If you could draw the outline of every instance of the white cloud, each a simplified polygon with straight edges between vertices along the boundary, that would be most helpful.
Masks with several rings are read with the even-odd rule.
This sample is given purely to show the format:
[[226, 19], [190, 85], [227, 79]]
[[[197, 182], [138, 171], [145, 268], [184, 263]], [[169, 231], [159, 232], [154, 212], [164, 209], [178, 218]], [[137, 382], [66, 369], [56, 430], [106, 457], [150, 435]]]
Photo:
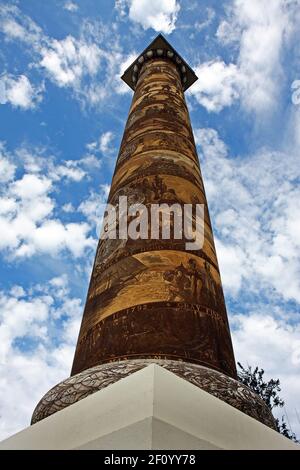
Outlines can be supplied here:
[[248, 109], [262, 111], [266, 109], [270, 109], [276, 102], [280, 81], [283, 77], [281, 61], [283, 49], [288, 36], [292, 28], [294, 19], [289, 8], [288, 3], [284, 0], [278, 0], [271, 2], [264, 0], [257, 0], [251, 1], [251, 5], [246, 0], [237, 0], [235, 3], [235, 9], [234, 13], [238, 24], [243, 30], [240, 43], [239, 66], [245, 82], [242, 92], [242, 97], [244, 104]]
[[[209, 7], [206, 8], [207, 17], [208, 18], [203, 21], [196, 21], [192, 27], [194, 30], [194, 31], [198, 32], [202, 31], [210, 26], [216, 15], [215, 10]], [[194, 37], [193, 32], [192, 35], [190, 37], [192, 40]]]
[[75, 343], [78, 333], [82, 311], [81, 300], [70, 295], [67, 275], [51, 279], [44, 285], [38, 285], [26, 290], [18, 286], [14, 286], [9, 293], [0, 291], [0, 390], [1, 397], [0, 412], [1, 416], [0, 427], [0, 440], [29, 425], [30, 419], [33, 411], [40, 398], [54, 385], [69, 376], [72, 358], [75, 348]]
[[226, 157], [228, 152], [228, 149], [226, 145], [220, 138], [218, 132], [214, 129], [209, 128], [199, 129], [196, 128], [194, 131], [195, 141], [197, 145], [201, 145], [206, 157], [208, 158], [212, 157], [213, 158], [217, 156]]
[[218, 112], [227, 106], [231, 106], [239, 97], [239, 72], [237, 66], [233, 64], [226, 65], [223, 61], [217, 60], [201, 64], [200, 66], [196, 67], [195, 72], [198, 77], [198, 79], [191, 89], [191, 93], [197, 100], [197, 101], [209, 111]]
[[53, 156], [45, 155], [47, 153], [47, 149], [38, 149], [32, 152], [23, 147], [17, 150], [17, 154], [23, 163], [25, 171], [31, 174], [37, 174], [42, 172], [46, 172], [49, 178], [54, 181], [59, 181], [62, 179], [68, 180], [70, 182], [78, 182], [82, 180], [94, 169], [101, 167], [102, 161], [94, 155], [86, 155], [82, 158], [78, 160], [64, 160], [61, 164], [57, 164], [56, 160]]
[[240, 292], [242, 285], [243, 277], [247, 276], [247, 256], [245, 252], [238, 246], [236, 247], [231, 244], [224, 243], [218, 239], [216, 239], [216, 248], [218, 257], [220, 261], [222, 278], [224, 282], [224, 285], [232, 295], [236, 295]]
[[9, 103], [15, 107], [19, 107], [25, 110], [35, 108], [42, 98], [41, 93], [43, 87], [34, 87], [30, 82], [28, 78], [24, 75], [20, 75], [19, 77], [15, 77], [11, 75], [5, 74], [0, 77], [0, 104], [4, 104]]
[[[95, 241], [90, 235], [90, 226], [83, 222], [69, 223], [65, 224], [55, 216], [54, 211], [56, 209], [57, 203], [53, 195], [57, 185], [61, 180], [66, 178], [74, 182], [80, 181], [86, 174], [79, 165], [85, 165], [85, 159], [76, 162], [66, 161], [64, 165], [55, 165], [51, 159], [35, 157], [24, 150], [19, 153], [24, 158], [24, 162], [27, 169], [21, 177], [14, 178], [15, 166], [3, 165], [4, 171], [1, 176], [4, 183], [1, 188], [0, 195], [0, 223], [1, 227], [0, 250], [8, 254], [12, 258], [28, 257], [37, 253], [55, 255], [62, 252], [67, 251], [75, 257], [80, 257], [88, 250], [94, 247]], [[5, 149], [2, 143], [0, 156], [3, 161], [7, 163]], [[31, 166], [31, 159], [35, 159], [35, 166]], [[47, 177], [42, 174], [42, 170], [47, 171]]]
[[66, 1], [63, 8], [68, 11], [71, 12], [76, 12], [78, 9], [79, 8], [77, 4], [71, 1], [67, 1], [67, 3]]
[[0, 4], [0, 29], [4, 34], [6, 40], [18, 40], [26, 42], [34, 47], [38, 47], [42, 39], [42, 30], [29, 16], [23, 15], [19, 9], [16, 5]]
[[79, 160], [80, 165], [87, 169], [88, 170], [92, 170], [98, 168], [100, 168], [102, 164], [102, 162], [99, 158], [94, 155], [90, 154], [87, 154], [89, 155], [85, 155], [81, 160]]
[[213, 219], [216, 229], [216, 239], [223, 282], [228, 294], [236, 296], [246, 289], [249, 295], [263, 290], [265, 295], [278, 295], [285, 301], [293, 300], [300, 302], [299, 264], [300, 232], [300, 192], [296, 182], [300, 176], [298, 156], [289, 152], [285, 154], [264, 149], [251, 156], [242, 158], [230, 158], [226, 147], [214, 129], [202, 129], [195, 132], [196, 141], [200, 144], [202, 152], [202, 169]]
[[19, 24], [15, 21], [11, 19], [6, 20], [2, 25], [2, 29], [4, 33], [5, 33], [7, 37], [15, 39], [23, 39], [26, 35], [26, 30]]
[[75, 211], [74, 206], [73, 207], [72, 203], [67, 203], [62, 206], [62, 210], [67, 213], [71, 213]]
[[150, 2], [147, 0], [129, 0], [129, 18], [133, 21], [138, 23], [145, 29], [152, 28], [158, 32], [162, 32], [169, 35], [175, 28], [177, 18], [180, 7], [179, 3], [175, 0], [153, 0]]
[[90, 194], [89, 197], [82, 202], [78, 208], [79, 212], [83, 213], [89, 222], [94, 225], [99, 238], [102, 225], [103, 216], [105, 209], [110, 189], [109, 185], [100, 185], [100, 191], [94, 192], [93, 190]]
[[0, 145], [0, 183], [6, 183], [14, 178], [16, 167], [9, 159], [6, 155], [3, 154], [4, 150], [4, 146], [1, 142]]
[[23, 297], [25, 296], [25, 292], [22, 286], [21, 286], [16, 285], [11, 288], [10, 293], [12, 296], [18, 299], [18, 298]]
[[106, 153], [110, 150], [110, 144], [113, 139], [114, 136], [112, 132], [108, 131], [101, 135], [100, 140], [100, 148], [101, 152], [105, 154]]
[[269, 112], [275, 108], [278, 102], [285, 78], [283, 67], [283, 56], [299, 32], [299, 25], [297, 25], [297, 12], [299, 16], [299, 3], [282, 0], [275, 0], [271, 2], [267, 0], [234, 0], [228, 10], [228, 20], [222, 20], [217, 31], [217, 38], [225, 45], [233, 45], [238, 48], [238, 56], [235, 63], [224, 64], [221, 60], [213, 60], [199, 65], [196, 69], [200, 80], [191, 89], [199, 103], [209, 111], [220, 112], [225, 106], [231, 106], [238, 98], [246, 111], [262, 114]]
[[16, 196], [21, 199], [25, 200], [29, 200], [37, 198], [43, 196], [49, 192], [52, 185], [51, 181], [45, 177], [39, 177], [35, 175], [30, 174], [26, 174], [21, 179], [14, 182], [10, 187], [10, 191], [12, 195]]
[[77, 182], [81, 181], [84, 177], [85, 177], [86, 173], [82, 168], [80, 168], [78, 163], [73, 161], [66, 161], [64, 165], [57, 165], [59, 166], [53, 168], [52, 172], [50, 173], [54, 180], [55, 179], [60, 179], [64, 177], [70, 180]]
[[239, 42], [242, 34], [240, 26], [237, 24], [233, 24], [233, 22], [232, 21], [222, 20], [220, 24], [219, 25], [216, 35], [218, 39], [222, 44], [227, 45], [231, 45]]
[[21, 246], [17, 251], [17, 255], [23, 256], [25, 248], [27, 255], [27, 250], [31, 253], [37, 252], [55, 254], [67, 249], [76, 257], [82, 256], [86, 248], [94, 248], [94, 240], [87, 237], [90, 230], [89, 224], [83, 223], [74, 223], [64, 224], [58, 220], [47, 220], [40, 226], [35, 228], [33, 232]]
[[68, 36], [62, 41], [52, 40], [47, 47], [41, 49], [42, 60], [40, 61], [41, 66], [45, 68], [52, 79], [60, 86], [69, 86], [78, 83], [84, 75], [96, 75], [100, 65], [101, 52], [99, 48], [96, 44], [89, 44], [82, 40], [76, 40], [73, 36]]
[[114, 7], [117, 11], [121, 18], [123, 18], [126, 16], [128, 12], [127, 13], [128, 0], [115, 0], [115, 5]]
[[[117, 88], [116, 77], [120, 65], [124, 60], [119, 43], [120, 39], [116, 31], [108, 28], [98, 20], [83, 20], [78, 37], [69, 35], [59, 40], [46, 35], [41, 28], [19, 10], [17, 6], [9, 7], [0, 5], [0, 30], [4, 33], [6, 41], [17, 41], [25, 44], [33, 60], [30, 65], [42, 73], [57, 86], [70, 89], [75, 97], [83, 106], [88, 105], [95, 106], [107, 99]], [[0, 99], [4, 94], [2, 85], [0, 89]]]
[[98, 141], [94, 141], [86, 145], [89, 152], [93, 153], [97, 153], [100, 152], [105, 155], [109, 154], [114, 151], [110, 144], [114, 138], [114, 134], [110, 131], [107, 131], [100, 135], [99, 139]]
[[287, 413], [288, 419], [293, 430], [299, 437], [300, 431], [300, 424], [297, 418], [296, 410], [300, 413], [299, 401], [300, 379], [299, 381], [300, 365], [300, 325], [299, 318], [294, 311], [294, 324], [290, 325], [279, 319], [273, 318], [273, 312], [268, 306], [264, 305], [261, 313], [251, 312], [247, 315], [237, 315], [233, 316], [231, 321], [233, 341], [237, 360], [245, 366], [250, 365], [253, 367], [257, 366], [265, 370], [267, 380], [280, 378], [282, 391], [280, 394], [284, 399], [286, 403], [285, 409], [278, 409], [275, 414], [279, 417]]

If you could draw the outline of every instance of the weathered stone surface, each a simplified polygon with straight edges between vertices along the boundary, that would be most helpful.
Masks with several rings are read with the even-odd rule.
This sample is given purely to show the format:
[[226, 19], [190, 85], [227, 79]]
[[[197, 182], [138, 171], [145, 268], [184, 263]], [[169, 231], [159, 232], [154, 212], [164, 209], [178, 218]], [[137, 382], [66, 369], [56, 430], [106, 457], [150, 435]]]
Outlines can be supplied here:
[[71, 374], [76, 374], [86, 369], [109, 361], [136, 358], [166, 358], [188, 361], [210, 367], [236, 378], [236, 370], [219, 270], [205, 193], [188, 111], [185, 101], [178, 64], [166, 57], [157, 56], [151, 59], [146, 57], [140, 69], [112, 183], [108, 203], [118, 207], [119, 196], [127, 196], [129, 204], [142, 203], [150, 210], [151, 204], [177, 204], [183, 208], [184, 204], [204, 204], [204, 244], [201, 250], [190, 251], [186, 249], [186, 239], [176, 240], [171, 232], [171, 239], [100, 240], [97, 251]]
[[110, 385], [147, 366], [152, 363], [155, 363], [188, 381], [200, 388], [266, 425], [276, 430], [274, 418], [263, 400], [248, 388], [239, 382], [219, 372], [198, 365], [185, 362], [166, 360], [147, 360], [137, 359], [105, 364], [86, 370], [62, 382], [49, 391], [42, 399], [37, 406], [33, 414], [32, 420], [32, 424], [37, 422]]

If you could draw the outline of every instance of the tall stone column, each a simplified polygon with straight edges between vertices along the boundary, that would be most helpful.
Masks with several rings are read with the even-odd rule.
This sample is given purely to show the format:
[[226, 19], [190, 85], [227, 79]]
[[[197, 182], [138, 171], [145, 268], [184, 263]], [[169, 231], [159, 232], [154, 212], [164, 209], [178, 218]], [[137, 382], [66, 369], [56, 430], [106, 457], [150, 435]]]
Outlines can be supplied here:
[[236, 377], [235, 365], [221, 281], [204, 189], [188, 111], [184, 96], [182, 79], [187, 75], [181, 72], [186, 69], [186, 65], [176, 63], [176, 57], [168, 58], [166, 48], [161, 56], [156, 49], [147, 53], [136, 78], [137, 82], [113, 178], [108, 202], [118, 208], [120, 196], [127, 196], [129, 204], [143, 203], [151, 211], [151, 204], [179, 204], [183, 209], [184, 204], [204, 204], [204, 244], [202, 249], [197, 251], [185, 251], [186, 240], [151, 240], [101, 240], [97, 252], [74, 360], [72, 375], [104, 362], [135, 358], [165, 358], [188, 361], [204, 365]]
[[[145, 366], [150, 362], [156, 362], [247, 413], [272, 425], [272, 419], [251, 391], [236, 382], [236, 370], [223, 292], [206, 197], [184, 92], [197, 78], [192, 70], [165, 39], [160, 34], [126, 71], [122, 79], [135, 90], [115, 169], [108, 201], [123, 216], [120, 201], [125, 195], [129, 204], [143, 204], [149, 216], [153, 204], [177, 205], [183, 211], [185, 204], [204, 205], [204, 244], [196, 250], [187, 248], [188, 238], [177, 239], [172, 232], [169, 239], [143, 237], [139, 239], [100, 239], [93, 269], [73, 364], [71, 378], [56, 387], [44, 397], [34, 413], [33, 422], [38, 420], [64, 407], [70, 397], [73, 383], [75, 388], [72, 396], [75, 401]], [[126, 215], [126, 225], [135, 219]]]

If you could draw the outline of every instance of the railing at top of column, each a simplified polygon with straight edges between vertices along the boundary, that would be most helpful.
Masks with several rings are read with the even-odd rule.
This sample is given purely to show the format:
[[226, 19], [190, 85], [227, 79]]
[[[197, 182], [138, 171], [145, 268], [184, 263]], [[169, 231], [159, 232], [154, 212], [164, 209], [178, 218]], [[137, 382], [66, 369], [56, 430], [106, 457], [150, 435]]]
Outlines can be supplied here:
[[137, 83], [140, 71], [143, 65], [146, 61], [151, 60], [155, 58], [164, 58], [170, 60], [175, 63], [180, 75], [183, 86], [187, 83], [187, 71], [186, 67], [183, 63], [181, 58], [172, 51], [171, 50], [159, 48], [160, 49], [150, 49], [145, 53], [139, 56], [133, 66], [133, 70], [132, 79], [133, 84], [136, 85]]

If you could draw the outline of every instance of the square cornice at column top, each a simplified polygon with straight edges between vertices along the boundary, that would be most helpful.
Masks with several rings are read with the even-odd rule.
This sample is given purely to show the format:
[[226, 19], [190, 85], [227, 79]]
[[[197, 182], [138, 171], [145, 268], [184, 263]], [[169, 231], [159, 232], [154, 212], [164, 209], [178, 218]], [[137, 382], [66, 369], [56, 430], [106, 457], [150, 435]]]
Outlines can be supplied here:
[[160, 33], [145, 49], [129, 67], [125, 71], [121, 78], [131, 89], [135, 90], [135, 86], [137, 81], [139, 72], [144, 62], [155, 57], [165, 57], [175, 62], [180, 72], [183, 89], [185, 92], [198, 78], [193, 70], [164, 37]]

